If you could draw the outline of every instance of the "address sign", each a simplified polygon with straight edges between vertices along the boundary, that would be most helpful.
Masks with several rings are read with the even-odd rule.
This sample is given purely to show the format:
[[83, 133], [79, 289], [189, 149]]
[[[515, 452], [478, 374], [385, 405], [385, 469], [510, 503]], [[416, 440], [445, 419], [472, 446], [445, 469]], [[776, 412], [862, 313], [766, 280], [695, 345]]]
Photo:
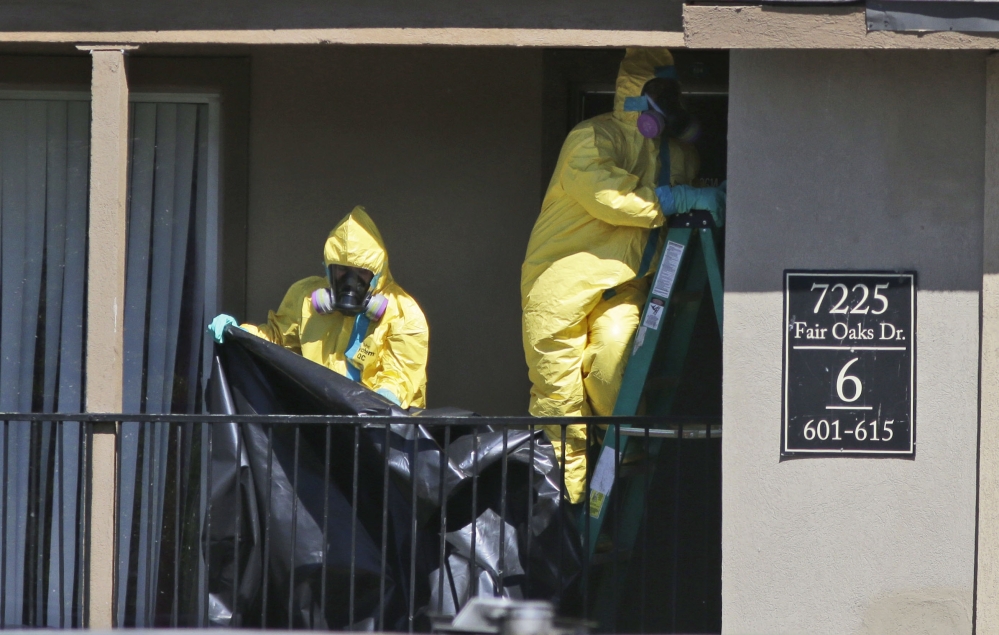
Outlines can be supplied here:
[[914, 393], [915, 351], [915, 273], [879, 272], [784, 271], [784, 339], [782, 456], [817, 455], [913, 455], [915, 451]]

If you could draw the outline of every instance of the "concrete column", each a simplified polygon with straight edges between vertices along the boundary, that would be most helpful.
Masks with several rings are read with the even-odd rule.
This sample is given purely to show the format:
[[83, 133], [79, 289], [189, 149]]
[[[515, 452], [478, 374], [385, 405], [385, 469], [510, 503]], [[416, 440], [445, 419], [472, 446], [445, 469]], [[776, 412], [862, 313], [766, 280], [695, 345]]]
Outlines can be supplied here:
[[[986, 55], [970, 51], [949, 52], [732, 50], [730, 60], [723, 406], [724, 418], [722, 517], [722, 633], [768, 633], [852, 634], [972, 633], [976, 533], [977, 479], [980, 386], [999, 393], [997, 361], [980, 377], [983, 208], [990, 211], [988, 236], [996, 237], [996, 180], [983, 184], [983, 157], [995, 154], [995, 97], [990, 101], [990, 143], [986, 144]], [[783, 270], [912, 270], [917, 272], [915, 409], [916, 456], [912, 459], [828, 457], [780, 461], [783, 384]], [[985, 270], [999, 273], [995, 259]]]
[[999, 633], [999, 55], [993, 53], [986, 60], [986, 124], [985, 128], [983, 266], [981, 311], [980, 404], [978, 514], [977, 524], [978, 548], [975, 613], [977, 633]]
[[[122, 408], [122, 361], [126, 250], [128, 139], [128, 90], [125, 66], [125, 46], [79, 47], [90, 51], [92, 56], [91, 151], [90, 167], [86, 379], [86, 407], [88, 412], [120, 412]], [[90, 460], [89, 575], [89, 628], [106, 629], [113, 627], [114, 563], [115, 559], [116, 423], [94, 425]]]

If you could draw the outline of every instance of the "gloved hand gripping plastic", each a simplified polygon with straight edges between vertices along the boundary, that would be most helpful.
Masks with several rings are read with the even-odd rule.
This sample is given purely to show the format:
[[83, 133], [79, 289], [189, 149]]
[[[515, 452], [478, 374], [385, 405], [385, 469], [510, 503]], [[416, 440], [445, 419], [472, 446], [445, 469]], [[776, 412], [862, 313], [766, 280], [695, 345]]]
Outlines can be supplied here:
[[214, 318], [208, 326], [207, 330], [212, 333], [214, 340], [219, 344], [223, 343], [224, 337], [224, 333], [226, 326], [231, 325], [239, 327], [238, 321], [232, 316], [225, 314], [220, 314]]

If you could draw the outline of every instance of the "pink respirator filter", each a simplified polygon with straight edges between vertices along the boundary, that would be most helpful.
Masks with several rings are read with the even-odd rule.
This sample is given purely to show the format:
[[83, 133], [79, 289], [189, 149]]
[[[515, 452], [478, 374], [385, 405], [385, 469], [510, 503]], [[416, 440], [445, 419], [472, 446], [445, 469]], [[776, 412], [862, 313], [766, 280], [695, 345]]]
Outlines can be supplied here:
[[365, 314], [368, 318], [374, 321], [380, 320], [383, 316], [387, 308], [388, 302], [387, 298], [382, 295], [378, 294], [372, 296], [369, 300]]

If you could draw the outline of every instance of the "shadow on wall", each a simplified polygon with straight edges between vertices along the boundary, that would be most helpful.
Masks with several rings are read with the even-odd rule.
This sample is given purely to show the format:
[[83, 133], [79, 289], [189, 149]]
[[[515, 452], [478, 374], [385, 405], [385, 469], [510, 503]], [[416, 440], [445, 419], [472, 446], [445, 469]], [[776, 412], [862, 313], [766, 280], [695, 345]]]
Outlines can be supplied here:
[[976, 52], [844, 51], [832, 58], [823, 51], [780, 52], [745, 51], [731, 57], [726, 291], [781, 291], [783, 268], [842, 268], [845, 261], [854, 269], [918, 270], [920, 290], [976, 290], [980, 289], [983, 188], [985, 54]]
[[901, 592], [879, 597], [869, 606], [863, 617], [863, 625], [860, 633], [864, 635], [878, 635], [886, 633], [905, 633], [909, 635], [929, 635], [959, 633], [970, 633], [972, 629], [971, 609], [972, 601], [972, 589], [931, 588]]

